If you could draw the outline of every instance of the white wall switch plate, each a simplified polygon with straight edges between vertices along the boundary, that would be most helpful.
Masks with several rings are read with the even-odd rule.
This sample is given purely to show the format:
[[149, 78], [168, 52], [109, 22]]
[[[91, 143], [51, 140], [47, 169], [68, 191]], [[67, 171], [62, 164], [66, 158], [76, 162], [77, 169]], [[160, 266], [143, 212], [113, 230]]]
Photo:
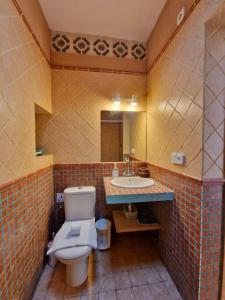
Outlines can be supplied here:
[[185, 155], [182, 153], [172, 153], [171, 156], [171, 162], [172, 164], [183, 165], [185, 164]]
[[56, 196], [56, 201], [57, 203], [61, 203], [64, 202], [64, 193], [57, 193]]
[[131, 148], [131, 154], [135, 154], [135, 149], [133, 148]]

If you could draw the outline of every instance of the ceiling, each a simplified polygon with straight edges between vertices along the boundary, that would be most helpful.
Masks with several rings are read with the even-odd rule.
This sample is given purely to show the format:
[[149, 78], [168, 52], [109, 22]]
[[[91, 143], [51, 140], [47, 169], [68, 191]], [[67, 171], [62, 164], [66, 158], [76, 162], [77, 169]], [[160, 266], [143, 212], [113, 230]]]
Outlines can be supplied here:
[[65, 0], [39, 0], [50, 29], [53, 31], [59, 31], [95, 35], [145, 42], [148, 38], [167, 0]]

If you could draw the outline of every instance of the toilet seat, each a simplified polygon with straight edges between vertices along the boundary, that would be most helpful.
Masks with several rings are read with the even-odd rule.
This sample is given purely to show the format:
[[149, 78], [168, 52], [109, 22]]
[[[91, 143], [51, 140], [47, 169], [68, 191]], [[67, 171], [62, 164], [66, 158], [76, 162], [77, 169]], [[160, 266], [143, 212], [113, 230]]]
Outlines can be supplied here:
[[[77, 247], [73, 247], [57, 250], [55, 253], [55, 254], [58, 259], [67, 260], [71, 260], [85, 256], [87, 256], [91, 251], [91, 247], [89, 246], [75, 246]], [[73, 222], [73, 224], [89, 223], [89, 222], [95, 224], [95, 218], [91, 218], [93, 219], [74, 221], [66, 221], [64, 222], [68, 224], [72, 222]], [[61, 235], [60, 237], [60, 231], [59, 229], [59, 234], [58, 238], [64, 239], [64, 235]], [[59, 242], [60, 244], [60, 239]]]
[[87, 246], [80, 246], [78, 247], [73, 247], [56, 251], [55, 254], [58, 259], [68, 260], [75, 259], [80, 257], [85, 256], [89, 254], [91, 250], [91, 247]]

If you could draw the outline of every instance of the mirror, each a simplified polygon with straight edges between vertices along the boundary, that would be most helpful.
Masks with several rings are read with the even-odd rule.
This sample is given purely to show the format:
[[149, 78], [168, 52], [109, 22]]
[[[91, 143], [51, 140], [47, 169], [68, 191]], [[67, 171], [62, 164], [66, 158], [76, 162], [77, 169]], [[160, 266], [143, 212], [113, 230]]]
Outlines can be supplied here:
[[105, 162], [124, 161], [128, 157], [139, 160], [146, 160], [146, 112], [132, 112], [110, 111], [101, 111], [101, 161]]

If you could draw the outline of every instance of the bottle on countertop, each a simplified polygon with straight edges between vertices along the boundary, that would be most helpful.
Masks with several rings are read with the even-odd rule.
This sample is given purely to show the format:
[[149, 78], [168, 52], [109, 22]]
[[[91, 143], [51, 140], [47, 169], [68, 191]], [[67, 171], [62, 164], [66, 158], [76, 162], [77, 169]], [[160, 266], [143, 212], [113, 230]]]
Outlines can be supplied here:
[[118, 170], [117, 163], [114, 163], [114, 167], [112, 171], [112, 177], [118, 177], [119, 173]]

